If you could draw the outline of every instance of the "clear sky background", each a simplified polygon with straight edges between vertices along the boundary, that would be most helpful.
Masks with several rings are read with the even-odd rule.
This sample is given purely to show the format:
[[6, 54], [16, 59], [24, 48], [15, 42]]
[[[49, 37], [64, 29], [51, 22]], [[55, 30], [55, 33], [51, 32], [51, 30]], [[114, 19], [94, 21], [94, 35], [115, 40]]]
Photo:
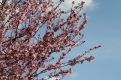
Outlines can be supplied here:
[[[101, 44], [102, 46], [102, 47], [89, 53], [90, 54], [95, 56], [96, 58], [95, 60], [89, 63], [87, 62], [81, 65], [77, 65], [77, 66], [73, 68], [74, 73], [71, 75], [67, 76], [65, 80], [121, 80], [121, 0], [87, 0], [85, 1], [89, 4], [85, 4], [87, 5], [86, 11], [88, 16], [88, 22], [87, 26], [83, 32], [85, 35], [84, 40], [86, 40], [86, 42], [83, 46], [76, 48], [73, 49], [72, 54], [73, 52], [72, 56], [82, 52], [96, 45]], [[67, 4], [71, 2], [68, 2], [73, 0], [66, 0], [66, 5], [62, 6], [66, 8], [70, 5]], [[78, 1], [80, 0], [76, 0]], [[69, 58], [68, 56], [67, 58]]]
[[[86, 12], [88, 16], [88, 23], [84, 31], [83, 30], [84, 35], [85, 33], [84, 40], [86, 40], [86, 43], [80, 47], [72, 49], [72, 55], [66, 58], [66, 59], [70, 59], [71, 57], [81, 53], [84, 51], [89, 49], [89, 48], [99, 44], [103, 45], [102, 46], [102, 47], [89, 53], [90, 55], [94, 55], [96, 57], [94, 61], [90, 62], [91, 63], [85, 62], [85, 63], [81, 65], [77, 65], [77, 66], [73, 68], [74, 73], [71, 75], [67, 76], [64, 80], [121, 80], [121, 0], [84, 0], [87, 2], [86, 7]], [[61, 7], [64, 8], [69, 8], [71, 2], [69, 1], [74, 1], [72, 0], [66, 0], [65, 4]], [[82, 0], [75, 0], [76, 1], [78, 2]], [[53, 80], [55, 79], [51, 79], [49, 80]], [[58, 0], [53, 0], [56, 1]]]
[[100, 44], [102, 45], [102, 47], [96, 50], [91, 52], [90, 54], [95, 56], [96, 58], [95, 60], [90, 63], [87, 62], [81, 65], [77, 65], [73, 70], [74, 70], [74, 73], [66, 78], [65, 80], [121, 80], [121, 0], [93, 0], [93, 7], [89, 9], [86, 11], [88, 15], [88, 22], [87, 26], [84, 31], [85, 36], [84, 39], [86, 40], [86, 44], [85, 44], [81, 47], [73, 50], [74, 53], [72, 54], [76, 54], [76, 52], [83, 52], [83, 49], [85, 49], [85, 50], [95, 45]]

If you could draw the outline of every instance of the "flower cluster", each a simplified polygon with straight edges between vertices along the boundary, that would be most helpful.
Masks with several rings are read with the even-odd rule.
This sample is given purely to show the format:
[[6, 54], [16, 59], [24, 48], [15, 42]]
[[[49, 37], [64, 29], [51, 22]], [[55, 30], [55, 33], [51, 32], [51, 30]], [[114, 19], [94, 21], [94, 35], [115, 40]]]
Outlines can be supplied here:
[[[51, 0], [2, 0], [2, 2], [0, 2], [0, 80], [45, 80], [44, 77], [46, 76], [40, 76], [44, 74], [49, 75], [46, 77], [60, 77], [61, 79], [66, 75], [71, 72], [71, 67], [75, 65], [80, 62], [83, 63], [85, 60], [90, 62], [90, 61], [94, 59], [94, 57], [93, 56], [87, 57], [83, 57], [92, 50], [96, 49], [97, 48], [101, 46], [97, 46], [93, 48], [90, 48], [90, 50], [85, 52], [70, 60], [66, 62], [64, 62], [65, 57], [69, 54], [72, 48], [81, 45], [86, 41], [82, 40], [83, 36], [82, 32], [81, 34], [82, 29], [84, 29], [87, 22], [86, 14], [81, 12], [83, 8], [84, 2], [78, 5], [73, 6], [70, 11], [64, 11], [59, 7], [64, 1], [65, 0], [60, 0], [58, 4], [57, 5]], [[65, 66], [69, 66], [69, 69], [65, 70]], [[52, 55], [55, 54], [60, 56], [56, 57]], [[67, 18], [63, 17], [67, 15]], [[75, 2], [71, 3], [74, 5]], [[41, 33], [41, 29], [43, 29], [42, 31]], [[44, 36], [39, 36], [42, 35]]]

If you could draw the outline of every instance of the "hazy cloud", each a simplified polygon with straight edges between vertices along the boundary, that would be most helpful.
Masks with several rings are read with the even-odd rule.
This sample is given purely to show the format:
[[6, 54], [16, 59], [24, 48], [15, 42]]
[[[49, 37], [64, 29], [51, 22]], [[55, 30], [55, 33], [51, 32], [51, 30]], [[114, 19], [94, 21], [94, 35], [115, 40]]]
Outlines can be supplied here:
[[59, 80], [61, 79], [57, 77], [53, 77], [49, 79], [46, 80]]
[[[72, 1], [75, 1], [75, 3], [80, 3], [82, 1], [86, 2], [85, 3], [85, 7], [88, 8], [94, 7], [95, 5], [93, 0], [65, 0], [65, 2], [60, 6], [64, 9], [70, 9], [71, 5], [72, 5]], [[53, 0], [54, 2], [58, 2], [58, 0]]]

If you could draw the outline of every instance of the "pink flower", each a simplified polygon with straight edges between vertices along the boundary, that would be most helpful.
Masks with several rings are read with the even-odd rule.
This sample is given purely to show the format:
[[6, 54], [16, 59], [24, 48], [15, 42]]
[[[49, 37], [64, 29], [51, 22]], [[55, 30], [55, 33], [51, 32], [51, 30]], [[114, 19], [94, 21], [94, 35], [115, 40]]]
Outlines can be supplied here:
[[90, 62], [96, 58], [93, 56], [91, 56], [85, 59], [86, 60]]

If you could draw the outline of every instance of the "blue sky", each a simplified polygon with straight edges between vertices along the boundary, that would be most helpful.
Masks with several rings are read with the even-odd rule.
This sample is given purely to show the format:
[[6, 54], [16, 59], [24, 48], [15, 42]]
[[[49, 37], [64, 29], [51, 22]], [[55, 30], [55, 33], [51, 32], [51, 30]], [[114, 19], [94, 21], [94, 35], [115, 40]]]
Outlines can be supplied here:
[[[81, 53], [86, 50], [96, 45], [101, 44], [102, 46], [102, 47], [89, 53], [90, 55], [94, 55], [96, 58], [95, 60], [90, 63], [86, 62], [85, 63], [81, 65], [77, 65], [77, 66], [73, 68], [74, 73], [71, 75], [67, 76], [65, 80], [121, 80], [121, 33], [121, 0], [86, 0], [88, 3], [86, 7], [86, 11], [88, 16], [88, 22], [87, 26], [83, 32], [85, 35], [84, 40], [86, 40], [86, 42], [83, 46], [76, 48], [75, 47], [72, 51], [72, 55], [70, 56], [77, 55], [77, 53]], [[66, 8], [70, 6], [67, 4], [71, 3], [67, 0], [66, 4], [62, 6], [64, 7]], [[70, 59], [70, 57], [67, 57], [67, 59]], [[69, 6], [64, 6], [67, 5]], [[73, 0], [69, 0], [71, 1]], [[52, 78], [51, 80], [53, 80]]]
[[87, 26], [84, 31], [85, 36], [86, 44], [82, 45], [84, 46], [77, 49], [74, 49], [75, 52], [81, 52], [82, 47], [83, 48], [86, 49], [90, 48], [90, 47], [101, 43], [102, 47], [96, 50], [91, 52], [90, 54], [95, 56], [96, 58], [95, 60], [90, 63], [85, 63], [81, 65], [77, 65], [73, 70], [74, 70], [74, 74], [67, 77], [65, 80], [121, 80], [121, 0], [93, 0], [96, 5], [96, 6], [93, 7], [93, 9], [87, 9], [88, 19], [89, 20]]
[[[89, 48], [99, 44], [103, 45], [102, 46], [102, 47], [89, 53], [90, 55], [94, 55], [96, 58], [95, 60], [89, 63], [87, 62], [81, 65], [77, 65], [77, 66], [73, 68], [74, 73], [71, 75], [67, 76], [65, 80], [121, 80], [121, 33], [121, 0], [86, 0], [87, 3], [86, 10], [88, 17], [88, 23], [84, 31], [83, 32], [85, 35], [84, 40], [86, 40], [86, 42], [83, 46], [76, 48], [75, 47], [72, 51], [72, 56], [75, 55], [77, 55], [77, 53], [81, 53], [84, 51], [89, 49]], [[64, 4], [63, 8], [65, 7], [66, 8], [70, 6], [67, 4], [71, 3], [67, 0], [65, 6]], [[71, 57], [67, 57], [68, 59]], [[71, 1], [73, 0], [70, 0]]]
[[[82, 47], [80, 47], [73, 49], [72, 53], [75, 55], [76, 53], [80, 53], [89, 48], [101, 43], [102, 47], [89, 53], [90, 54], [95, 56], [96, 58], [95, 60], [90, 63], [87, 62], [81, 65], [77, 65], [77, 66], [73, 68], [74, 73], [71, 75], [67, 76], [65, 80], [121, 80], [121, 0], [86, 0], [88, 4], [87, 4], [88, 6], [86, 11], [88, 15], [88, 22], [87, 26], [84, 31], [85, 37], [83, 38], [87, 41], [86, 42]], [[67, 0], [67, 4], [69, 1], [69, 0]], [[70, 0], [71, 1], [73, 0]]]

